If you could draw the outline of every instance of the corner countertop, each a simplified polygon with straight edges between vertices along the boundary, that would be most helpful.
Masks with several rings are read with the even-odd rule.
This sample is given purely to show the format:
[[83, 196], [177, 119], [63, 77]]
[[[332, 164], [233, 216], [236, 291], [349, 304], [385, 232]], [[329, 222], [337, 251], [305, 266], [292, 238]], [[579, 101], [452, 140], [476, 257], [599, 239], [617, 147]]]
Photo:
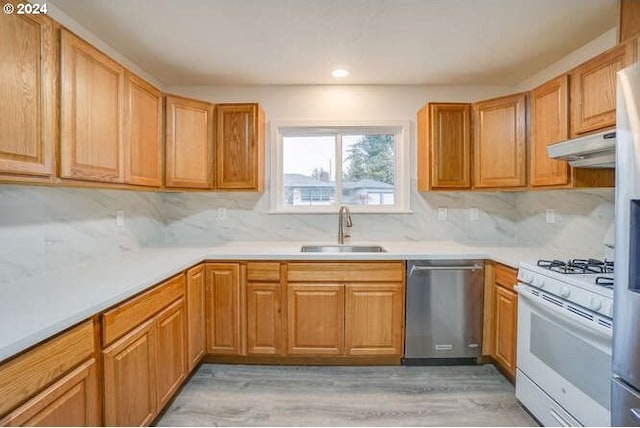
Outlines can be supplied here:
[[543, 257], [567, 258], [564, 253], [543, 248], [472, 246], [446, 241], [410, 242], [350, 242], [354, 245], [382, 245], [388, 252], [382, 253], [300, 253], [300, 246], [312, 244], [328, 244], [320, 242], [275, 242], [244, 241], [226, 243], [210, 247], [171, 247], [145, 248], [112, 256], [103, 257], [0, 285], [0, 362], [172, 276], [205, 260], [398, 260], [421, 259], [491, 259], [515, 268], [522, 261], [534, 260]]

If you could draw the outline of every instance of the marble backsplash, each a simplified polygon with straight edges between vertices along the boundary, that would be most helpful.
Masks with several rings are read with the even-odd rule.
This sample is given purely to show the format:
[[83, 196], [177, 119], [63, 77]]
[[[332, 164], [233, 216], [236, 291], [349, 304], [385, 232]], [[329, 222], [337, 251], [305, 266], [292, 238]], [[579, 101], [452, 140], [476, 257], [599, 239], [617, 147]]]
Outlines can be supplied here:
[[[269, 214], [269, 193], [164, 193], [0, 185], [0, 283], [93, 258], [148, 246], [175, 245], [207, 246], [226, 241], [255, 241], [288, 240], [315, 242], [331, 242], [336, 239], [337, 215], [323, 214]], [[401, 240], [456, 241], [473, 245], [548, 246], [581, 255], [597, 255], [603, 253], [602, 239], [614, 219], [614, 189], [520, 192], [416, 192], [414, 182], [411, 194], [411, 214], [353, 214], [352, 241]], [[125, 211], [125, 227], [115, 225], [115, 212], [121, 209]], [[554, 209], [555, 223], [546, 224], [546, 209]], [[447, 220], [438, 220], [438, 208], [447, 208]], [[226, 208], [226, 219], [218, 219], [218, 208]], [[471, 208], [478, 208], [478, 220], [471, 220]]]
[[[140, 247], [161, 245], [164, 240], [164, 224], [159, 209], [162, 203], [158, 193], [109, 190], [40, 187], [0, 185], [0, 284], [22, 277], [80, 262], [87, 259], [135, 249]], [[115, 216], [117, 210], [125, 210], [125, 227], [116, 227]]]

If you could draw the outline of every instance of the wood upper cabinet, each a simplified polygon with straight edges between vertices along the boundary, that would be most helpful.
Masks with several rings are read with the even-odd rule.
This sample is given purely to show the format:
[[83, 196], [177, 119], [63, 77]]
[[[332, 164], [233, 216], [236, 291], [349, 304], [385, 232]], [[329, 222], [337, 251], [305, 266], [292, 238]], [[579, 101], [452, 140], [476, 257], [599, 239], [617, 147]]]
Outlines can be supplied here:
[[571, 116], [570, 133], [572, 137], [586, 133], [615, 126], [616, 92], [616, 72], [630, 65], [634, 61], [635, 51], [635, 44], [631, 41], [615, 47], [575, 68], [570, 75], [570, 100]]
[[[0, 108], [0, 173], [42, 176], [51, 176], [54, 172], [56, 125], [56, 107], [58, 88], [57, 82], [56, 55], [57, 49], [54, 34], [53, 21], [42, 15], [23, 15], [2, 13], [0, 17], [0, 56], [2, 63], [0, 70], [0, 95], [3, 99]], [[0, 5], [5, 5], [6, 1], [0, 1]]]
[[426, 191], [440, 189], [471, 189], [471, 156], [470, 119], [471, 105], [456, 103], [430, 103], [419, 111], [417, 116], [418, 130], [418, 191]]
[[123, 119], [124, 109], [124, 68], [104, 54], [71, 33], [63, 29], [61, 33], [61, 94], [60, 177], [65, 178], [94, 181], [124, 183]]
[[165, 96], [166, 121], [165, 128], [165, 187], [172, 188], [187, 188], [210, 189], [214, 187], [213, 105], [205, 102], [173, 96]]
[[288, 355], [306, 355], [310, 356], [331, 355], [344, 355], [344, 286], [340, 284], [322, 283], [309, 284], [289, 283], [287, 300], [288, 304]]
[[640, 36], [640, 2], [636, 0], [620, 0], [620, 13], [618, 30], [619, 28], [619, 42], [624, 42], [634, 38]]
[[157, 187], [162, 186], [162, 154], [163, 150], [162, 141], [163, 123], [162, 96], [161, 92], [143, 80], [127, 71], [125, 83], [125, 147], [126, 151], [125, 162], [125, 180], [127, 184]]
[[156, 362], [156, 327], [155, 318], [147, 321], [117, 341], [103, 352], [104, 376], [104, 398], [105, 420], [106, 426], [145, 426], [150, 424], [155, 417], [157, 411]]
[[206, 338], [207, 354], [242, 355], [241, 316], [240, 273], [239, 263], [206, 263], [205, 268], [205, 302], [206, 324]]
[[243, 190], [264, 191], [264, 131], [265, 123], [264, 114], [258, 104], [219, 104], [215, 106], [216, 122], [216, 187], [221, 190]]
[[474, 119], [474, 140], [473, 144], [474, 162], [474, 188], [497, 188], [522, 187], [526, 185], [526, 94], [518, 94], [480, 102], [473, 105]]
[[246, 287], [247, 321], [247, 355], [281, 355], [284, 351], [283, 347], [282, 304], [282, 287], [280, 283], [272, 283], [248, 282]]
[[165, 309], [156, 317], [156, 342], [155, 353], [156, 363], [157, 411], [161, 410], [177, 391], [187, 374], [187, 364], [186, 353], [187, 349], [186, 330], [186, 317], [184, 299], [180, 299]]
[[205, 317], [204, 282], [205, 278], [204, 269], [204, 265], [201, 264], [187, 271], [186, 293], [187, 309], [187, 329], [188, 333], [187, 337], [188, 345], [188, 371], [191, 371], [199, 362], [205, 353]]
[[345, 285], [345, 347], [347, 355], [389, 355], [402, 356], [404, 348], [403, 344], [404, 332], [404, 288], [402, 283], [394, 284], [354, 283]]
[[530, 160], [530, 185], [535, 186], [544, 186], [565, 185], [569, 183], [569, 167], [567, 162], [549, 158], [547, 151], [547, 146], [567, 139], [569, 135], [568, 110], [568, 75], [563, 75], [548, 82], [532, 90], [530, 96], [531, 107], [530, 116], [530, 135], [531, 141]]

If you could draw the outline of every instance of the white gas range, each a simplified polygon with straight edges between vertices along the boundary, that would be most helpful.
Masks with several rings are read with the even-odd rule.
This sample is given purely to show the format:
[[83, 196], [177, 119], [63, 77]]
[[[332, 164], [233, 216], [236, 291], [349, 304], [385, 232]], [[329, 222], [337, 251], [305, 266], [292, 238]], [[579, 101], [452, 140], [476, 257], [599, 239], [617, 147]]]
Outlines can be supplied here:
[[520, 263], [518, 277], [518, 331], [516, 396], [544, 426], [608, 426], [610, 422], [610, 393], [613, 289], [613, 262], [593, 259], [574, 259], [566, 262], [555, 260], [540, 260], [536, 263]]

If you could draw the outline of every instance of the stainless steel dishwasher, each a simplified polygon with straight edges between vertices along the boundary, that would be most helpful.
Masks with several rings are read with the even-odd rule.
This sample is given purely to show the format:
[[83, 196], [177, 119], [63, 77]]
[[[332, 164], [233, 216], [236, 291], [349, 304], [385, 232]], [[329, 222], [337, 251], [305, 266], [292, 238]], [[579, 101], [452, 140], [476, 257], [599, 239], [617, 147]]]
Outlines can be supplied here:
[[407, 262], [405, 348], [404, 364], [410, 365], [431, 364], [474, 364], [481, 355], [483, 308], [484, 262], [480, 260], [411, 260]]

